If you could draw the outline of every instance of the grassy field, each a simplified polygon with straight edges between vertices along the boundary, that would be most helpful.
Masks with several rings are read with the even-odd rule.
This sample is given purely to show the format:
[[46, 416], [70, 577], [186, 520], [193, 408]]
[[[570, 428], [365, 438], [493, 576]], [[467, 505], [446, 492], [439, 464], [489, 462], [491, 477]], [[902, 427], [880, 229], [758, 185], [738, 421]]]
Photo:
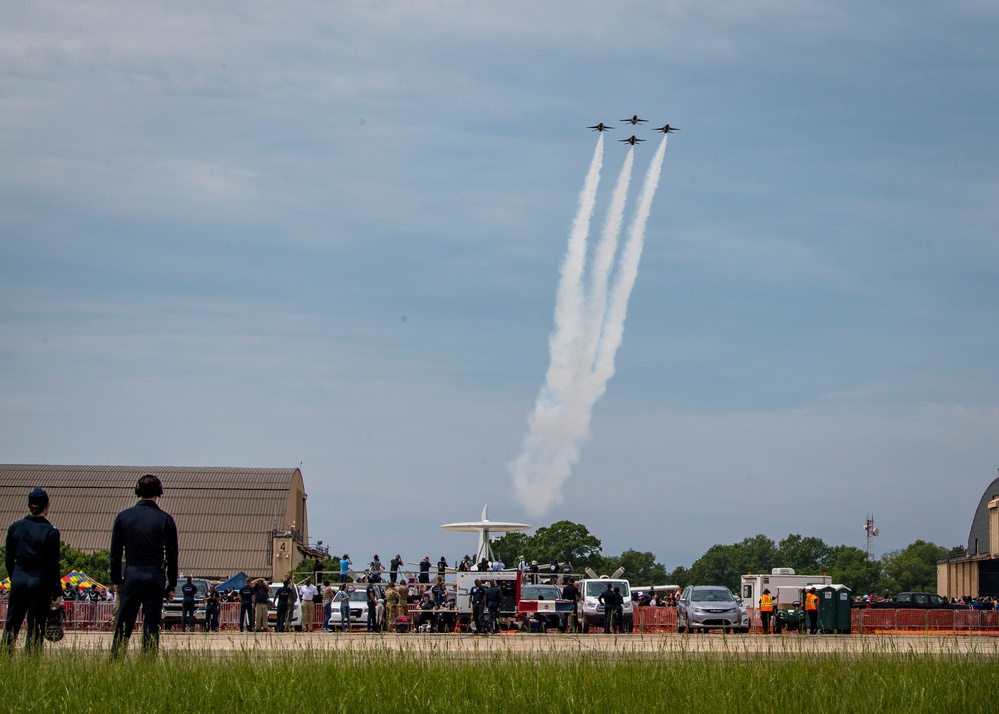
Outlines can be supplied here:
[[475, 661], [453, 657], [446, 646], [436, 653], [308, 652], [282, 655], [260, 650], [214, 655], [166, 651], [151, 659], [132, 652], [125, 661], [110, 663], [105, 652], [61, 650], [33, 658], [19, 653], [2, 664], [0, 675], [0, 707], [10, 712], [236, 712], [356, 712], [374, 709], [387, 712], [618, 712], [622, 711], [688, 713], [713, 712], [924, 712], [969, 714], [995, 710], [999, 679], [999, 661], [983, 655], [937, 656], [886, 651], [852, 655], [789, 657], [777, 652], [759, 659], [706, 657], [664, 652], [661, 657], [568, 657], [564, 654], [536, 657], [498, 656]]

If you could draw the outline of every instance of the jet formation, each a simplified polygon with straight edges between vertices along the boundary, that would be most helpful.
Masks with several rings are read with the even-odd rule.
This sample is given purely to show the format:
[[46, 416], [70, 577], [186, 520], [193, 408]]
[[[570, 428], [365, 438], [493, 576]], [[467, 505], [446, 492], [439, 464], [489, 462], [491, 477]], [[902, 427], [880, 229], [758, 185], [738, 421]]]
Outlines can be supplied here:
[[[641, 123], [646, 123], [650, 120], [640, 118], [636, 113], [631, 118], [619, 120], [622, 122], [636, 126]], [[666, 123], [664, 126], [652, 129], [655, 131], [667, 134], [679, 131], [679, 128]], [[602, 132], [615, 128], [600, 121], [598, 124], [585, 127], [595, 131]], [[620, 142], [633, 146], [640, 142], [646, 141], [646, 139], [642, 139], [633, 134], [629, 138], [617, 140]]]

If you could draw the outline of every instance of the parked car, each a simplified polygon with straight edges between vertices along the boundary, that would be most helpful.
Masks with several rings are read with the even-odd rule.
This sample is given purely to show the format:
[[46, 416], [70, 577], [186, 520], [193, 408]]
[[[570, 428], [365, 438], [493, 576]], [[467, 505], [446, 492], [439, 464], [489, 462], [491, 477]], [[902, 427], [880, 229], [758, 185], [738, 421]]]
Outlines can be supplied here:
[[[350, 593], [350, 626], [366, 626], [368, 614], [367, 584], [361, 584]], [[341, 625], [341, 617], [339, 603], [333, 603], [329, 625], [330, 629], [339, 629]], [[378, 599], [385, 599], [385, 588], [381, 585], [375, 585]]]
[[549, 584], [539, 584], [537, 585], [523, 585], [520, 589], [520, 599], [518, 603], [518, 613], [527, 619], [532, 619], [540, 623], [541, 630], [555, 629], [565, 631], [569, 614], [574, 611], [574, 602], [562, 599], [562, 593], [557, 586]]
[[[178, 579], [177, 587], [173, 600], [164, 603], [161, 624], [165, 630], [175, 626], [180, 628], [182, 619], [182, 599], [181, 588], [186, 582], [186, 576]], [[192, 583], [198, 588], [195, 597], [195, 604], [194, 615], [195, 627], [204, 627], [206, 619], [204, 601], [204, 597], [208, 590], [210, 583], [208, 579], [192, 578]]]
[[879, 601], [874, 603], [854, 603], [853, 607], [870, 607], [874, 609], [957, 609], [966, 610], [970, 607], [963, 603], [952, 603], [946, 598], [936, 593], [926, 592], [901, 592], [892, 600]]
[[750, 627], [749, 613], [745, 607], [726, 586], [687, 586], [677, 603], [677, 625], [679, 633], [688, 631], [692, 633], [714, 629], [721, 629], [725, 631], [748, 632]]
[[[296, 598], [293, 606], [288, 613], [286, 623], [286, 630], [301, 630], [302, 620], [302, 611], [300, 598]], [[277, 590], [284, 584], [279, 582], [272, 582], [270, 586], [268, 621], [269, 626], [276, 626], [277, 619], [276, 596]]]
[[606, 589], [608, 584], [613, 588], [618, 588], [623, 599], [623, 618], [622, 627], [625, 632], [631, 632], [633, 628], [634, 608], [629, 581], [625, 579], [602, 578], [582, 579], [576, 583], [582, 595], [577, 605], [577, 614], [583, 633], [587, 633], [591, 627], [602, 628], [604, 623], [604, 607], [599, 601], [599, 597]]

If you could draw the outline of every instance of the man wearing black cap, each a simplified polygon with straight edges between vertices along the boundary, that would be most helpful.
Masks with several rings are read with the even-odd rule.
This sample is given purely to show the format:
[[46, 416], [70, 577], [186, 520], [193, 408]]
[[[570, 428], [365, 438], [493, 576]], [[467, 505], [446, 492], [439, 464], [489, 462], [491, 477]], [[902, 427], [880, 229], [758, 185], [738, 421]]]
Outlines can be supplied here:
[[[157, 651], [163, 601], [173, 599], [178, 573], [178, 548], [177, 529], [173, 518], [156, 504], [164, 490], [156, 475], [148, 474], [141, 477], [136, 484], [135, 493], [140, 499], [134, 506], [119, 512], [113, 525], [110, 544], [111, 578], [118, 596], [118, 609], [111, 649], [112, 658], [118, 657], [131, 634], [141, 605], [143, 619], [142, 646], [145, 652]], [[123, 573], [122, 562], [123, 552], [126, 565]]]
[[50, 605], [59, 601], [61, 590], [59, 566], [60, 534], [46, 519], [49, 501], [47, 493], [42, 488], [36, 488], [28, 494], [29, 515], [15, 522], [8, 528], [6, 540], [5, 565], [10, 576], [10, 591], [7, 614], [2, 637], [2, 647], [11, 653], [23, 620], [27, 614], [26, 651], [41, 647]]

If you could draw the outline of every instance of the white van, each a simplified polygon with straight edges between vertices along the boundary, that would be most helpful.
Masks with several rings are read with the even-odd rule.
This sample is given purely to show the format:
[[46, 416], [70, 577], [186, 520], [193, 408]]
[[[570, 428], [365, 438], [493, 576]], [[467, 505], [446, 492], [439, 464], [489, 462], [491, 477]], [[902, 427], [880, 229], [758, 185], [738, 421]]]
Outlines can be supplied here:
[[620, 593], [623, 599], [623, 631], [631, 632], [633, 627], [634, 611], [629, 581], [625, 579], [598, 578], [578, 580], [576, 584], [580, 591], [581, 595], [577, 608], [578, 619], [583, 633], [587, 633], [592, 626], [603, 630], [604, 620], [604, 607], [599, 601], [599, 597], [610, 584], [611, 589], [620, 588]]

